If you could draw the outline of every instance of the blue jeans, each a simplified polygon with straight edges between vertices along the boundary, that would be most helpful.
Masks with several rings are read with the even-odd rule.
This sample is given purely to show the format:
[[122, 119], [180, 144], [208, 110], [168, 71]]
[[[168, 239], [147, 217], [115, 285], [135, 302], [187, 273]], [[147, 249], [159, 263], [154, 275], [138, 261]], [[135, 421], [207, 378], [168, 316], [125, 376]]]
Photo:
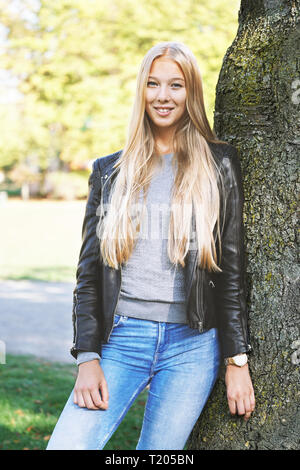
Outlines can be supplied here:
[[182, 450], [211, 392], [218, 375], [220, 357], [217, 330], [214, 328], [202, 333], [185, 324], [160, 322], [140, 319], [115, 314], [114, 325], [108, 344], [103, 344], [101, 365], [107, 382], [109, 394], [109, 408], [105, 410], [89, 410], [73, 403], [73, 390], [65, 406], [48, 443], [47, 450], [101, 450], [115, 431], [137, 397], [145, 388], [150, 383], [142, 427], [136, 450]]

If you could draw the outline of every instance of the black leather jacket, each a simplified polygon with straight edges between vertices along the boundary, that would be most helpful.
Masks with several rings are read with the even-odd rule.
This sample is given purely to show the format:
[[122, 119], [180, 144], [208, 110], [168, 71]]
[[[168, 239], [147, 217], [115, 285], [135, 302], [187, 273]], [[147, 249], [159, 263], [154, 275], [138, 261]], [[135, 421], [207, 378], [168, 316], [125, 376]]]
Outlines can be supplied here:
[[[189, 249], [184, 267], [187, 305], [187, 318], [189, 326], [202, 332], [217, 326], [221, 350], [223, 358], [250, 351], [246, 303], [244, 256], [244, 234], [242, 213], [244, 199], [240, 164], [236, 148], [229, 144], [209, 143], [210, 148], [223, 173], [226, 192], [226, 200], [225, 221], [221, 202], [221, 219], [224, 223], [221, 235], [222, 244], [221, 273], [211, 273], [196, 266], [197, 249]], [[76, 358], [79, 351], [97, 352], [101, 357], [101, 343], [108, 343], [113, 326], [114, 315], [119, 297], [121, 284], [121, 269], [115, 270], [101, 262], [99, 241], [96, 230], [100, 215], [100, 202], [104, 208], [108, 200], [112, 183], [116, 175], [116, 169], [112, 168], [122, 152], [120, 151], [98, 159], [93, 164], [93, 170], [89, 178], [89, 190], [82, 230], [82, 242], [76, 274], [76, 286], [73, 292], [73, 328], [74, 334], [71, 354]]]

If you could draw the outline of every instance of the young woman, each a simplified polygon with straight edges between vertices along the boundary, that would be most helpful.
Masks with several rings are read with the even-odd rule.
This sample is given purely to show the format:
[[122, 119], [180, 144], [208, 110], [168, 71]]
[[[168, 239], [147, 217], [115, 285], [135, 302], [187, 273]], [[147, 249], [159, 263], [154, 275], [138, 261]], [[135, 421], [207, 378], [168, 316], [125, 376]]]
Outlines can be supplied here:
[[245, 296], [243, 252], [243, 192], [240, 165], [235, 147], [217, 139], [208, 122], [204, 105], [201, 76], [194, 56], [184, 44], [166, 41], [151, 48], [144, 58], [138, 75], [136, 95], [126, 144], [123, 150], [95, 161], [89, 181], [89, 192], [83, 226], [83, 240], [79, 258], [73, 308], [74, 344], [71, 353], [77, 360], [79, 368], [75, 386], [52, 434], [47, 449], [102, 449], [118, 426], [139, 394], [149, 385], [143, 424], [136, 449], [183, 449], [188, 438], [215, 384], [221, 360], [225, 359], [227, 398], [230, 412], [249, 418], [255, 407], [255, 399], [247, 362], [249, 347]]

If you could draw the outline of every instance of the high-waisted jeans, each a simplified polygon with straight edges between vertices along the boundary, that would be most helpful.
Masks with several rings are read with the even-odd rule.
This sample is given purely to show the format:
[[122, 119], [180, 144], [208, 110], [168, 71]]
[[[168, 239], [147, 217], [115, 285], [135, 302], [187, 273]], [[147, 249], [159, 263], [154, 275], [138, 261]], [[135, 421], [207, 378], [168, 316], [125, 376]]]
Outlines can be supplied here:
[[65, 449], [72, 450], [99, 450], [103, 448], [118, 426], [139, 394], [150, 384], [144, 415], [143, 423], [136, 450], [182, 450], [211, 392], [218, 375], [220, 356], [217, 330], [213, 328], [203, 333], [191, 328], [186, 324], [160, 322], [140, 319], [115, 314], [114, 325], [108, 344], [103, 344], [101, 365], [107, 382], [109, 395], [109, 406], [107, 410], [89, 410], [73, 403], [73, 390], [62, 412], [48, 443], [47, 450]]

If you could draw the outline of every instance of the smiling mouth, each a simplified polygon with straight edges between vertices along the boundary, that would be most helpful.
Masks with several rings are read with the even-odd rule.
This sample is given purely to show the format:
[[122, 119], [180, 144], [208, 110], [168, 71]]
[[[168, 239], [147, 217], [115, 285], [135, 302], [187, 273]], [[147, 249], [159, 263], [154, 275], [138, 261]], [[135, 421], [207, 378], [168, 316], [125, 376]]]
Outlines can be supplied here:
[[162, 116], [169, 115], [170, 113], [174, 108], [155, 107], [154, 108], [157, 112], [158, 114]]

